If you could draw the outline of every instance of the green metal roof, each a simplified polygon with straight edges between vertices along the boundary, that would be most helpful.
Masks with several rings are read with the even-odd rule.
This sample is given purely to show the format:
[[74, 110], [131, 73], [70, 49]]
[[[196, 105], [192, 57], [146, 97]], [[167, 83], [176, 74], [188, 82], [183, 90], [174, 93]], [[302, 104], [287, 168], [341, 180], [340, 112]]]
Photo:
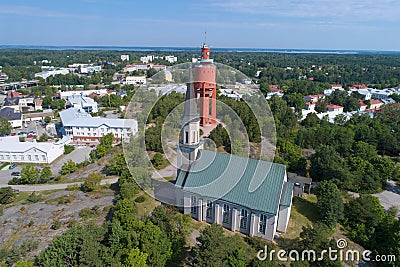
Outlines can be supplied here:
[[235, 204], [276, 215], [280, 202], [282, 189], [283, 189], [286, 166], [265, 161], [241, 157], [228, 154], [224, 154], [206, 150], [202, 150], [199, 158], [191, 165], [189, 173], [182, 171], [177, 175], [176, 186], [183, 186], [183, 190], [212, 198], [219, 199]]
[[294, 184], [290, 182], [286, 182], [284, 185], [283, 193], [282, 195], [281, 202], [280, 204], [284, 206], [290, 206], [291, 204], [292, 195]]

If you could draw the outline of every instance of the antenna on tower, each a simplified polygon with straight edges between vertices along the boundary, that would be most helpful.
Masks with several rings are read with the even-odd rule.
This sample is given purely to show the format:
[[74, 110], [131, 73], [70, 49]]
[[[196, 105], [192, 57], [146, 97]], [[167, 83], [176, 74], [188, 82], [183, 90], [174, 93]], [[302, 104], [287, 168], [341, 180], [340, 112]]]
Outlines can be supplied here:
[[204, 44], [208, 43], [207, 42], [207, 33], [205, 30], [204, 35]]

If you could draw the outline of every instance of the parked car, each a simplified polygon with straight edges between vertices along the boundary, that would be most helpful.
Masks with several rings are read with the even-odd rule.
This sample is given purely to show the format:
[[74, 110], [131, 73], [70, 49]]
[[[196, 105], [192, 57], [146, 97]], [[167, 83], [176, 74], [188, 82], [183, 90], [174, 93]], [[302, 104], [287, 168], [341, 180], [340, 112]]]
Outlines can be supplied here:
[[13, 164], [9, 166], [9, 168], [10, 170], [16, 168], [17, 166], [17, 164]]
[[20, 176], [21, 175], [20, 172], [13, 172], [12, 171], [11, 176]]

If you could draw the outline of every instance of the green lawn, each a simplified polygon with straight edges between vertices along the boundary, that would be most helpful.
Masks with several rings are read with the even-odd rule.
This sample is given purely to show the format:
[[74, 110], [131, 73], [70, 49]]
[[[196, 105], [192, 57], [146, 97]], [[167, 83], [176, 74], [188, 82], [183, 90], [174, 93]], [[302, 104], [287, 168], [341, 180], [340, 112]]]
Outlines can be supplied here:
[[318, 213], [317, 209], [316, 204], [317, 199], [315, 195], [311, 194], [312, 195], [306, 195], [302, 198], [296, 197], [293, 198], [293, 202], [289, 224], [286, 233], [281, 236], [284, 238], [290, 240], [297, 238], [301, 232], [303, 227], [308, 225], [312, 225], [314, 223], [318, 221]]

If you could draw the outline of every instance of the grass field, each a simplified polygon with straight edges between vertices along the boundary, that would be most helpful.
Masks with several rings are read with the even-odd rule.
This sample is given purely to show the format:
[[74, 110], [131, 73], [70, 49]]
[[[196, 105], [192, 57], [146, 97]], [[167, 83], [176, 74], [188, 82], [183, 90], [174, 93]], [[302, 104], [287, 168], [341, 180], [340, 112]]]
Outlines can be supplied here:
[[301, 232], [303, 227], [310, 225], [318, 221], [318, 211], [316, 205], [317, 199], [315, 195], [311, 194], [312, 195], [306, 195], [302, 198], [296, 197], [293, 198], [293, 204], [291, 214], [286, 234], [282, 234], [282, 236], [286, 241], [284, 242], [289, 242], [297, 238]]

